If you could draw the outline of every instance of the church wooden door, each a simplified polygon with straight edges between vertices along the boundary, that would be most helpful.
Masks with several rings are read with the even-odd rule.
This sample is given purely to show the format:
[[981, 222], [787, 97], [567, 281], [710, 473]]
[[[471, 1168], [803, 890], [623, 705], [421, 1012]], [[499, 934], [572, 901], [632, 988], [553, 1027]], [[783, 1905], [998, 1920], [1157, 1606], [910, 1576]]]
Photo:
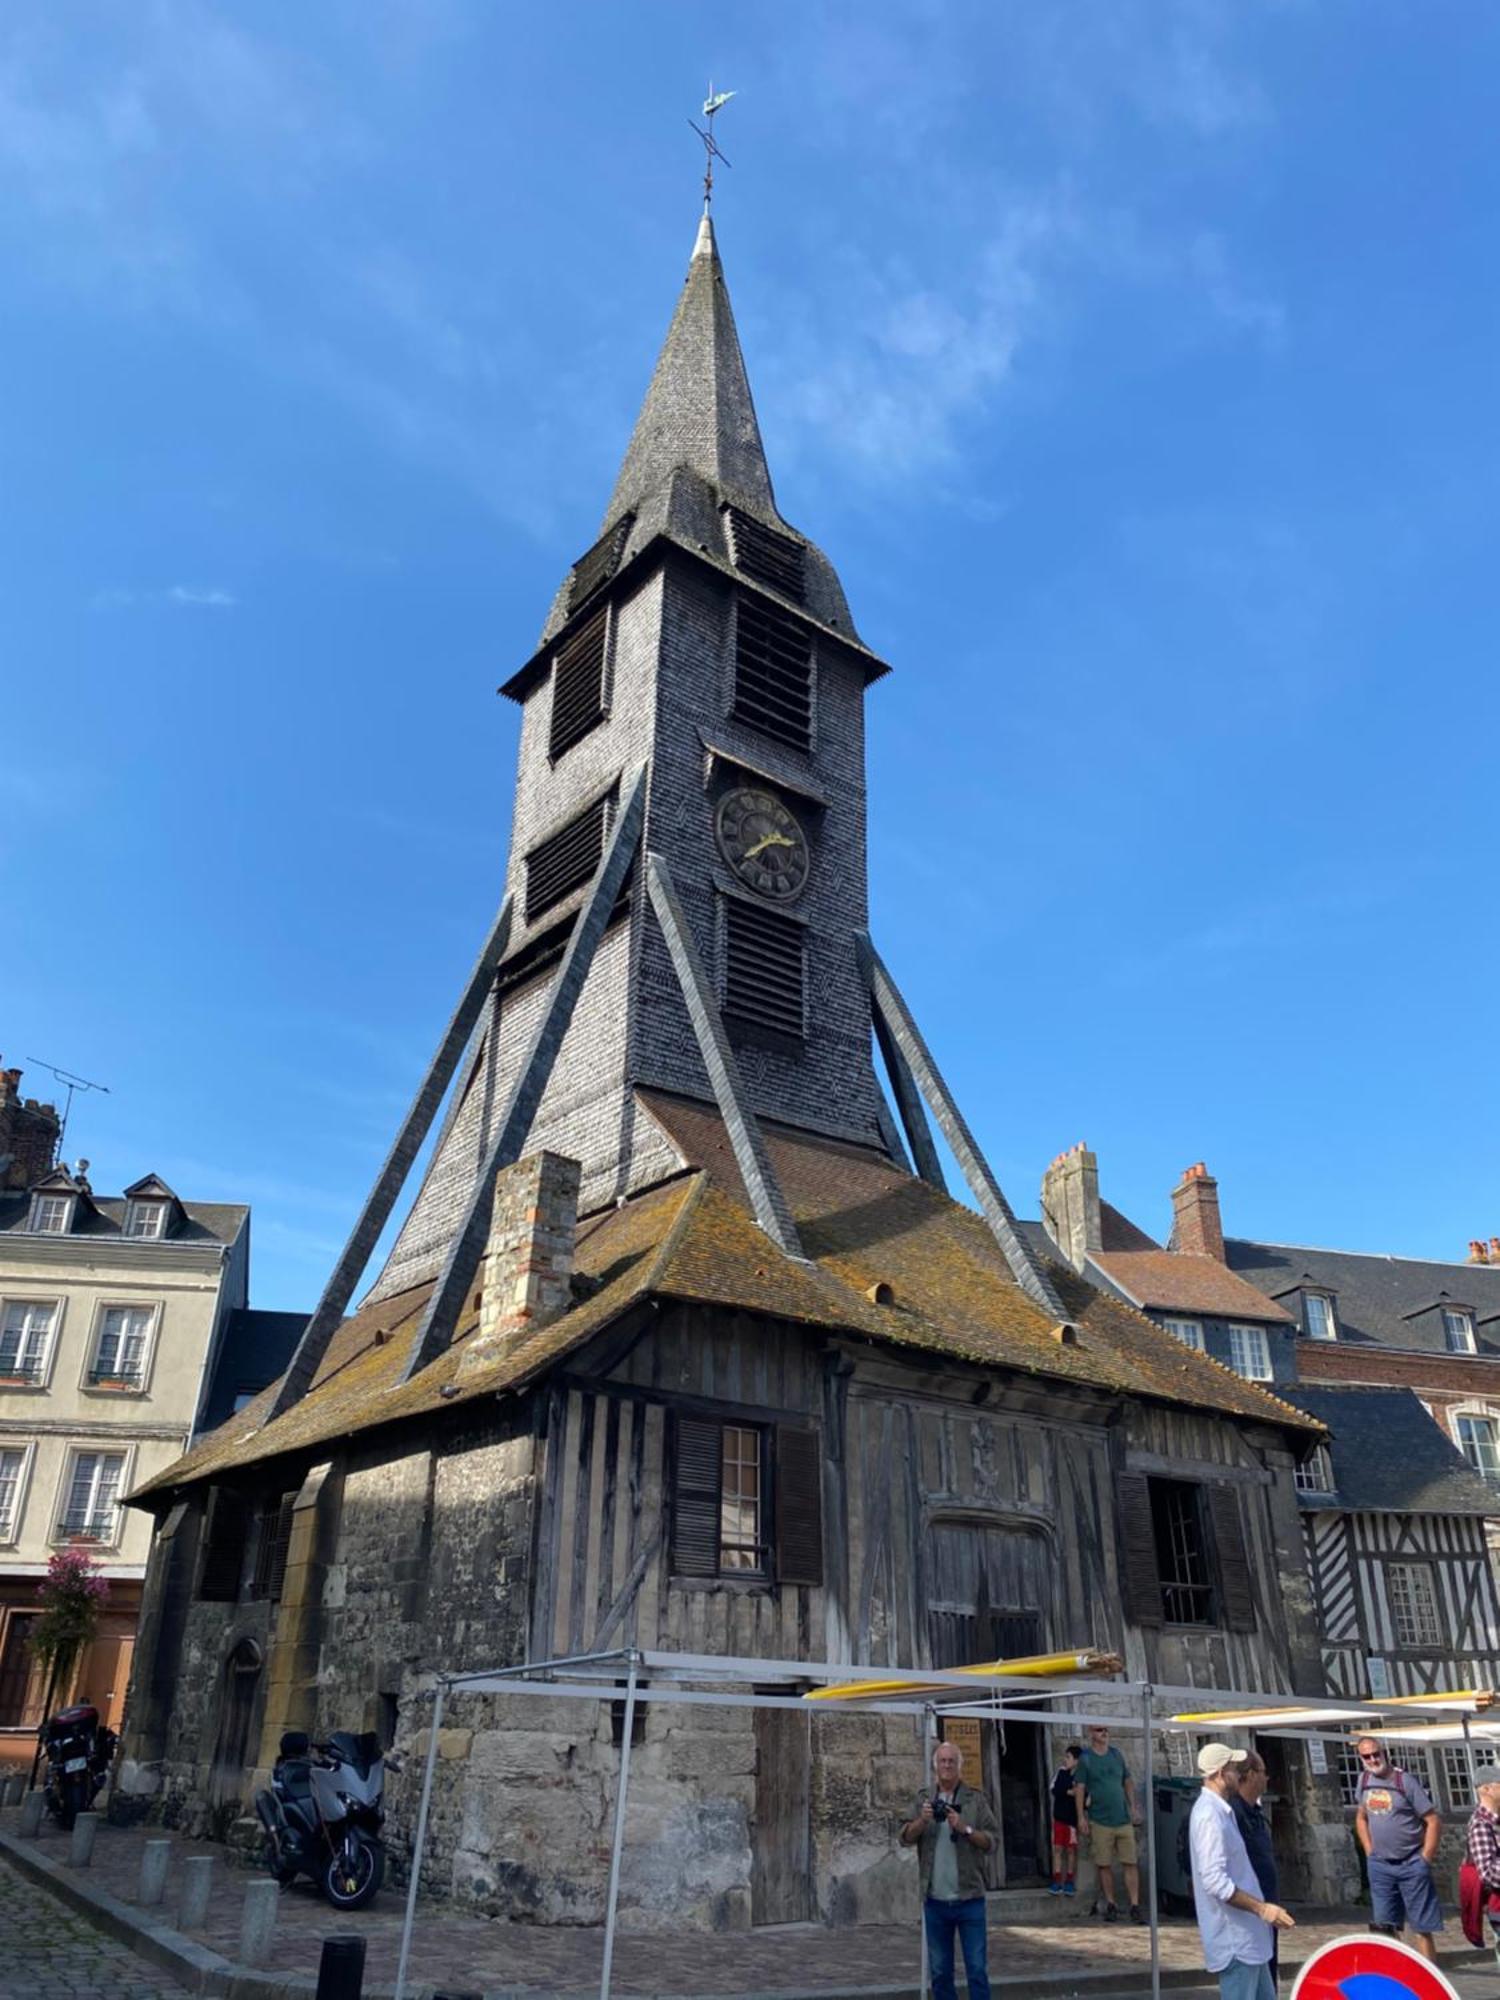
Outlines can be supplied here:
[[[1044, 1542], [1027, 1531], [971, 1522], [938, 1522], [929, 1532], [929, 1643], [931, 1665], [941, 1668], [1037, 1652], [1046, 1646]], [[993, 1879], [1010, 1886], [1045, 1878], [1049, 1864], [1043, 1732], [1038, 1726], [1014, 1724], [1004, 1730], [984, 1723], [982, 1769], [978, 1774], [965, 1769], [965, 1778], [986, 1792], [1000, 1822], [1001, 1836]]]

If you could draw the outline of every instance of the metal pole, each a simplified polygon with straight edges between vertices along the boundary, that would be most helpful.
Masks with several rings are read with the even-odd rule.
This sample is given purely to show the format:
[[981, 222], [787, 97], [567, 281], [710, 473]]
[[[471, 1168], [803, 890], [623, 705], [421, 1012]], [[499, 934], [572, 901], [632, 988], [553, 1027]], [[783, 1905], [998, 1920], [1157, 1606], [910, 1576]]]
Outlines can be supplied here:
[[446, 1681], [438, 1679], [430, 1730], [429, 1743], [412, 1857], [407, 1899], [394, 1992], [394, 2000], [404, 2000], [406, 1989], [405, 1985], [413, 1931], [421, 1865], [423, 1858], [438, 1747], [439, 1731], [447, 1689]]
[[1146, 1853], [1149, 1902], [1148, 1906], [1152, 2000], [1160, 2000], [1161, 1984], [1159, 1933], [1159, 1903], [1157, 1873], [1157, 1850], [1155, 1820], [1153, 1738], [1153, 1691], [1149, 1683], [1143, 1685], [1141, 1691], [1145, 1735], [1142, 1763], [1146, 1818]]
[[610, 1993], [617, 1903], [636, 1697], [636, 1688], [639, 1653], [633, 1648], [628, 1655], [629, 1663], [622, 1733], [620, 1768], [607, 1895], [603, 1959], [600, 1984], [600, 2000], [609, 2000]]
[[[924, 1763], [922, 1789], [925, 1794], [930, 1786], [936, 1743], [937, 1715], [935, 1706], [930, 1702], [924, 1706], [923, 1735]], [[919, 1850], [919, 1923], [921, 1950], [921, 1975], [920, 1986], [921, 2000], [927, 2000], [930, 1992], [930, 1967], [925, 1917], [925, 1909], [920, 1900], [920, 1854]]]
[[1475, 1781], [1476, 1775], [1476, 1766], [1469, 1719], [1467, 1715], [1461, 1715], [1460, 1719], [1462, 1728], [1471, 1795], [1470, 1804], [1476, 1806], [1479, 1802]]

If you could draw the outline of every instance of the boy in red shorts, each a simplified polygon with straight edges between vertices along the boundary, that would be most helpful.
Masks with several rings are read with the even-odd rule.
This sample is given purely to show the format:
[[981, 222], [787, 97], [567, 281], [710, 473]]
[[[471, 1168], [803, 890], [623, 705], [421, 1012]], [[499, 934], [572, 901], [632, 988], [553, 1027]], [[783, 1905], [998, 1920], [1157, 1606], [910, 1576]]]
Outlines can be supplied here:
[[1052, 1779], [1052, 1854], [1053, 1870], [1049, 1894], [1076, 1895], [1076, 1866], [1078, 1846], [1077, 1809], [1074, 1789], [1078, 1782], [1076, 1773], [1081, 1751], [1081, 1745], [1069, 1744], [1064, 1753], [1064, 1760]]

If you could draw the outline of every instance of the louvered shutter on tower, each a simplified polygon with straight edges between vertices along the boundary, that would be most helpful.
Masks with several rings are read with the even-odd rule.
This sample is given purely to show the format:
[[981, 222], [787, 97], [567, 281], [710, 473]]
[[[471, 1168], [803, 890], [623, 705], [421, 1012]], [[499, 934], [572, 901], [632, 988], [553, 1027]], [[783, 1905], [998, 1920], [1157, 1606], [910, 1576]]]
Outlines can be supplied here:
[[1121, 1574], [1127, 1618], [1140, 1625], [1160, 1625], [1163, 1621], [1163, 1603], [1149, 1482], [1145, 1475], [1128, 1473], [1119, 1477], [1116, 1490]]
[[805, 562], [803, 546], [791, 537], [771, 529], [735, 507], [725, 508], [733, 560], [740, 570], [792, 598], [802, 602], [805, 592]]
[[805, 1032], [805, 926], [773, 910], [732, 897], [725, 900], [725, 970], [723, 1000], [725, 1013], [790, 1036], [801, 1037]]
[[602, 857], [609, 804], [608, 794], [532, 851], [527, 857], [526, 918], [529, 923], [591, 879]]
[[278, 1603], [282, 1595], [292, 1529], [296, 1495], [288, 1492], [276, 1502], [268, 1504], [261, 1513], [257, 1551], [254, 1596]]
[[605, 583], [613, 576], [618, 566], [630, 528], [635, 518], [633, 513], [628, 513], [611, 526], [574, 566], [569, 592], [568, 609], [570, 615], [575, 612]]
[[672, 1502], [672, 1573], [683, 1577], [715, 1577], [719, 1572], [722, 1459], [722, 1427], [718, 1424], [680, 1416], [676, 1421]]
[[771, 736], [805, 751], [811, 747], [812, 713], [812, 639], [801, 621], [746, 593], [739, 594], [737, 607], [733, 712], [736, 718]]
[[1239, 1491], [1232, 1485], [1220, 1482], [1204, 1486], [1217, 1561], [1221, 1622], [1231, 1631], [1255, 1631], [1257, 1618], [1252, 1575], [1244, 1533]]
[[608, 607], [603, 605], [560, 643], [554, 658], [548, 754], [555, 761], [585, 736], [604, 718], [604, 692]]
[[782, 1424], [775, 1431], [774, 1495], [775, 1505], [775, 1573], [778, 1582], [820, 1587], [824, 1581], [822, 1506], [822, 1458], [819, 1433]]

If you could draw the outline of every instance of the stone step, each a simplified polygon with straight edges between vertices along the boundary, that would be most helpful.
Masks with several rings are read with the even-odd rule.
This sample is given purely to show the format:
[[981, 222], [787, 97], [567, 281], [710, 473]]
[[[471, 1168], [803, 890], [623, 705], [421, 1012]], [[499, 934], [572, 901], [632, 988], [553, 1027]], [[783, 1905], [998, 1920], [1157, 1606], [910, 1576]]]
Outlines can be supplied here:
[[1044, 1886], [989, 1891], [986, 1898], [988, 1919], [992, 1924], [1041, 1925], [1052, 1923], [1067, 1923], [1091, 1915], [1092, 1897], [1083, 1891], [1072, 1897], [1052, 1896]]

